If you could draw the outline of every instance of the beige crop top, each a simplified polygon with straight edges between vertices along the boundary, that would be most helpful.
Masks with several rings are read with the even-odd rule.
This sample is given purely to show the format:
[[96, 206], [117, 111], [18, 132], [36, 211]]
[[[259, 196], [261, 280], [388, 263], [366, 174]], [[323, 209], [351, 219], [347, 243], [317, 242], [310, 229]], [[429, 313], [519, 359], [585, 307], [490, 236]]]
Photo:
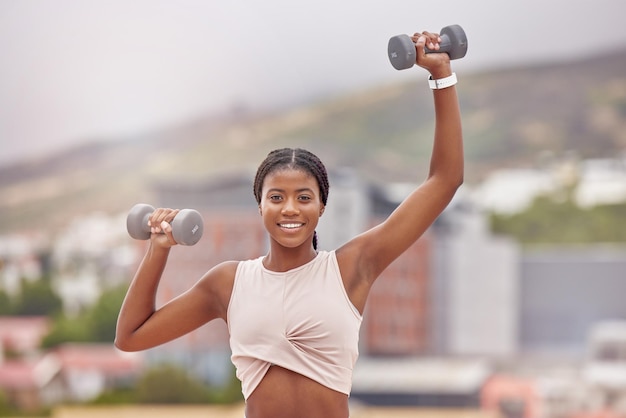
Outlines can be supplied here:
[[263, 267], [262, 258], [240, 262], [237, 268], [227, 316], [232, 354], [232, 361], [236, 368], [237, 377], [241, 380], [243, 394], [246, 400], [261, 381], [271, 365], [277, 365], [305, 376], [329, 388], [349, 395], [352, 382], [352, 371], [358, 356], [358, 339], [362, 317], [349, 299], [344, 287], [334, 252], [321, 251], [311, 262], [286, 272], [273, 272]]

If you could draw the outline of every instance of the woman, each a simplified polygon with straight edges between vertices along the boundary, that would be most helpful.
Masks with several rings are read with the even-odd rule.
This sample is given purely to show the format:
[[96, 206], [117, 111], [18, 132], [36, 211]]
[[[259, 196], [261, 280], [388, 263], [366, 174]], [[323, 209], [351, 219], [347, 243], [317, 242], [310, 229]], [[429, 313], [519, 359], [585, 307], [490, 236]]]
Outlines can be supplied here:
[[329, 188], [325, 168], [315, 155], [303, 150], [282, 149], [271, 152], [260, 166], [255, 179], [254, 192], [262, 219], [270, 238], [270, 248], [266, 255], [255, 260], [224, 262], [212, 268], [189, 290], [157, 310], [155, 306], [155, 295], [171, 246], [176, 245], [169, 226], [179, 210], [157, 209], [150, 217], [152, 232], [150, 246], [130, 286], [119, 315], [115, 345], [123, 351], [144, 350], [175, 339], [218, 317], [228, 323], [232, 356], [246, 401], [246, 418], [345, 418], [349, 416], [348, 401], [351, 385], [352, 370], [358, 356], [357, 345], [361, 318], [371, 286], [384, 269], [418, 239], [446, 207], [463, 181], [463, 152], [460, 114], [455, 87], [456, 77], [452, 72], [448, 55], [444, 53], [424, 53], [424, 47], [437, 51], [440, 40], [439, 35], [424, 31], [413, 36], [417, 52], [416, 64], [427, 70], [439, 86], [432, 84], [435, 112], [434, 143], [428, 177], [383, 223], [357, 236], [334, 251], [317, 251], [315, 229], [324, 211]]

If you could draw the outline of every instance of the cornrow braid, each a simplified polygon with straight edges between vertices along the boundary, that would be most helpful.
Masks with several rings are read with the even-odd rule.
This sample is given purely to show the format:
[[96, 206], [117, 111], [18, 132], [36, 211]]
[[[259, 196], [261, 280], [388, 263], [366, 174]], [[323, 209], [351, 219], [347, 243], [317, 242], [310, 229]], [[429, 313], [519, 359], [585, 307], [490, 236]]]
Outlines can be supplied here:
[[[262, 189], [263, 183], [267, 175], [275, 171], [286, 168], [303, 170], [313, 176], [317, 181], [320, 191], [320, 197], [323, 204], [326, 205], [330, 188], [327, 171], [321, 160], [314, 154], [304, 149], [298, 148], [282, 148], [271, 151], [258, 167], [255, 177], [253, 188], [254, 195], [258, 205], [261, 203]], [[313, 246], [317, 250], [317, 234], [315, 231], [313, 239]]]

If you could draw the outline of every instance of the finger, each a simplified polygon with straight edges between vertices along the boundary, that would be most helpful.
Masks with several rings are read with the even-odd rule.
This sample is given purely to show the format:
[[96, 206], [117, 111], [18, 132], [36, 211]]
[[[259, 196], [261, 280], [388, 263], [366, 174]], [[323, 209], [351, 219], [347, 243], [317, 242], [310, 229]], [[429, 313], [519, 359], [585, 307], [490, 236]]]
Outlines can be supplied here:
[[167, 239], [170, 245], [176, 245], [177, 243], [173, 236], [173, 232], [171, 224], [165, 221], [164, 220], [161, 224], [161, 228], [163, 232], [167, 237]]
[[431, 51], [437, 51], [440, 47], [439, 43], [441, 40], [438, 34], [425, 31], [421, 33], [417, 32], [410, 38], [415, 42], [417, 51], [416, 58], [416, 62], [418, 62], [424, 58], [426, 54], [426, 48]]
[[440, 48], [439, 44], [441, 41], [441, 39], [438, 33], [432, 33], [424, 30], [423, 35], [427, 38], [426, 41], [426, 47], [431, 50], [437, 50]]
[[173, 209], [165, 216], [164, 220], [169, 223], [171, 224], [174, 219], [178, 214], [181, 211], [178, 209]]
[[426, 41], [426, 36], [420, 33], [415, 33], [411, 38], [416, 45], [417, 53], [417, 58], [418, 58], [424, 55], [424, 49]]
[[161, 221], [159, 220], [162, 210], [161, 208], [156, 208], [152, 213], [149, 218], [149, 219], [148, 223], [151, 228], [151, 233], [156, 234], [154, 233], [159, 233], [160, 231], [159, 225]]
[[162, 215], [164, 210], [163, 208], [158, 208], [154, 210], [150, 216], [150, 217], [149, 221], [151, 225], [158, 226], [160, 222], [159, 219]]
[[[149, 220], [149, 224], [153, 233], [158, 233], [162, 232], [161, 223], [166, 220], [171, 213], [172, 213], [172, 209], [166, 208], [157, 208], [151, 215]], [[173, 215], [172, 218], [173, 220]]]
[[439, 49], [438, 45], [441, 41], [440, 35], [437, 33], [433, 33], [426, 31], [416, 33], [411, 37], [413, 41], [417, 43], [418, 39], [424, 36], [425, 40], [425, 46], [429, 49]]
[[416, 32], [411, 38], [414, 43], [417, 43], [419, 39], [426, 36], [422, 33], [418, 32]]
[[167, 233], [165, 227], [166, 225], [169, 229], [171, 233], [171, 225], [174, 219], [179, 212], [179, 210], [177, 209], [166, 209], [163, 214], [158, 218], [163, 220], [161, 222], [159, 225], [160, 227], [160, 231], [164, 233]]

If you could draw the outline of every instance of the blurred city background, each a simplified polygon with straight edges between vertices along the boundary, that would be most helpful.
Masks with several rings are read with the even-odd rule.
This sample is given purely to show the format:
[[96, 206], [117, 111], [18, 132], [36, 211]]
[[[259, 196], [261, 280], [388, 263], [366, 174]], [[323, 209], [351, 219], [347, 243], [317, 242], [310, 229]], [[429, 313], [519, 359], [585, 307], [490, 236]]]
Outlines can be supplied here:
[[222, 260], [255, 258], [267, 252], [268, 244], [251, 191], [255, 168], [270, 150], [283, 146], [308, 148], [323, 159], [332, 177], [329, 203], [318, 229], [321, 249], [331, 249], [385, 218], [426, 175], [433, 134], [432, 96], [423, 69], [395, 71], [386, 58], [387, 40], [394, 35], [461, 24], [469, 39], [468, 56], [455, 62], [466, 144], [466, 181], [451, 204], [424, 236], [385, 271], [371, 293], [364, 317], [351, 399], [351, 417], [462, 417], [561, 418], [626, 417], [626, 26], [624, 1], [450, 1], [436, 6], [393, 0], [379, 3], [267, 0], [263, 2], [69, 1], [48, 2], [3, 0], [0, 9], [0, 416], [75, 417], [243, 416], [242, 396], [230, 360], [226, 325], [217, 321], [171, 343], [140, 353], [122, 353], [113, 347], [115, 324], [123, 296], [147, 245], [128, 237], [125, 216], [134, 204], [198, 209], [205, 220], [204, 234], [198, 245], [173, 249], [158, 296], [160, 305], [188, 288], [208, 269]]

